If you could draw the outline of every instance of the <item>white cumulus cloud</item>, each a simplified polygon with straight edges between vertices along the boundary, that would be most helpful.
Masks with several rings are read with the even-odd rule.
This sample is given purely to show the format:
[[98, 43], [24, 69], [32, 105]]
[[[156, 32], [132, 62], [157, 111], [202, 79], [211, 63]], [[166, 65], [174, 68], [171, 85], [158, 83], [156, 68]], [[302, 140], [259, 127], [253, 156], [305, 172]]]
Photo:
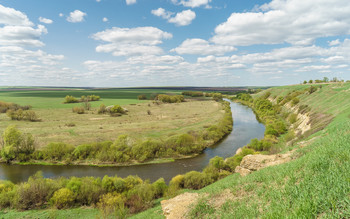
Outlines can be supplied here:
[[196, 13], [191, 10], [185, 10], [183, 11], [178, 13], [173, 17], [172, 17], [169, 19], [168, 20], [169, 23], [173, 23], [179, 26], [185, 26], [191, 24], [192, 20], [194, 20], [196, 17]]
[[153, 27], [147, 27], [125, 28], [114, 27], [111, 29], [107, 29], [104, 31], [96, 33], [92, 36], [93, 39], [105, 42], [108, 44], [103, 44], [96, 47], [96, 52], [102, 52], [111, 53], [115, 56], [129, 56], [150, 55], [154, 55], [163, 53], [163, 50], [159, 47], [157, 45], [162, 43], [162, 39], [168, 39], [172, 38], [172, 34], [163, 31], [157, 28]]
[[101, 20], [103, 20], [103, 22], [108, 22], [108, 18], [105, 17]]
[[210, 7], [209, 4], [212, 1], [210, 0], [171, 0], [172, 2], [173, 3], [178, 5], [182, 5], [186, 7], [190, 7], [193, 8], [197, 7], [204, 6], [208, 8]]
[[54, 22], [52, 20], [47, 18], [39, 17], [39, 21], [46, 24], [51, 24]]
[[136, 4], [137, 2], [137, 0], [126, 0], [126, 4], [129, 5]]
[[0, 4], [0, 24], [18, 26], [32, 26], [33, 24], [28, 18], [25, 14], [12, 8], [6, 7]]
[[69, 13], [71, 14], [67, 17], [67, 21], [72, 23], [76, 23], [84, 21], [84, 17], [88, 15], [87, 14], [79, 10], [75, 10], [75, 11]]
[[34, 25], [28, 18], [25, 14], [12, 8], [6, 7], [0, 5], [0, 24], [3, 24], [3, 26], [0, 26], [0, 46], [20, 46], [39, 47], [45, 45], [40, 39], [41, 35], [47, 33], [47, 29], [42, 25], [38, 25], [35, 28]]
[[329, 46], [335, 46], [341, 44], [339, 39], [338, 39], [328, 42]]
[[331, 1], [325, 0], [272, 0], [271, 2], [260, 7], [258, 12], [254, 12], [232, 13], [227, 21], [217, 26], [215, 30], [215, 36], [211, 39], [217, 43], [244, 46], [258, 44], [271, 44], [290, 43], [296, 45], [309, 45], [313, 43], [316, 38], [346, 34], [350, 34], [350, 3], [346, 0], [335, 0]]
[[164, 19], [168, 19], [175, 13], [167, 11], [166, 10], [162, 8], [157, 8], [159, 9], [152, 10], [151, 13], [156, 16], [161, 17]]
[[176, 14], [177, 15], [173, 16], [175, 14], [174, 12], [166, 11], [166, 10], [162, 8], [157, 8], [159, 9], [152, 10], [151, 13], [156, 16], [160, 17], [167, 20], [169, 23], [173, 23], [177, 25], [178, 26], [185, 26], [191, 24], [192, 20], [194, 20], [196, 17], [196, 13], [191, 10], [185, 10]]
[[237, 49], [232, 46], [227, 46], [221, 45], [211, 44], [207, 41], [202, 39], [198, 39], [197, 38], [193, 39], [186, 39], [180, 46], [176, 48], [171, 50], [176, 52], [179, 54], [185, 54], [206, 55], [211, 55], [213, 54], [218, 55], [222, 55], [228, 52], [231, 52], [236, 50]]

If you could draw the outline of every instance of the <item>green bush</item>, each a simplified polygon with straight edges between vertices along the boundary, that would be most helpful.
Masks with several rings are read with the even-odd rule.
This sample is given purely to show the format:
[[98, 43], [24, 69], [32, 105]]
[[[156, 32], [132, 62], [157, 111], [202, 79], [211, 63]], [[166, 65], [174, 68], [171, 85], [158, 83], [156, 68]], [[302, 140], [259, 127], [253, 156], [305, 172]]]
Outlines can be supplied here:
[[1, 153], [2, 158], [7, 162], [8, 162], [18, 157], [20, 161], [26, 161], [30, 159], [30, 155], [35, 151], [34, 137], [30, 134], [24, 134], [19, 131], [15, 126], [8, 126], [4, 132], [2, 136], [4, 143]]
[[75, 202], [80, 205], [92, 205], [96, 204], [99, 200], [100, 196], [104, 193], [104, 191], [102, 187], [102, 183], [100, 178], [88, 177], [79, 178], [75, 177], [72, 177], [67, 184], [66, 187], [67, 188], [74, 192], [75, 196], [76, 197]]
[[67, 95], [65, 98], [64, 103], [75, 103], [79, 102], [77, 98], [73, 97], [74, 96]]
[[75, 106], [77, 107], [73, 107], [72, 110], [73, 113], [82, 114], [86, 113], [85, 112], [85, 109], [82, 105], [81, 107]]
[[106, 107], [104, 104], [101, 104], [98, 110], [98, 114], [103, 114], [107, 112]]
[[105, 175], [102, 180], [102, 188], [107, 192], [113, 192], [117, 189], [115, 189], [113, 177], [108, 177], [110, 176]]
[[164, 178], [161, 178], [159, 179], [152, 184], [153, 188], [154, 188], [154, 192], [155, 198], [158, 198], [163, 197], [163, 196], [166, 192], [168, 188], [167, 184], [165, 183]]
[[160, 94], [157, 96], [157, 100], [165, 103], [177, 103], [184, 102], [184, 96], [182, 95], [170, 95]]
[[28, 182], [23, 183], [18, 186], [16, 193], [15, 203], [15, 207], [19, 210], [26, 210], [39, 208], [49, 201], [54, 192], [59, 188], [52, 179], [44, 179], [40, 171], [33, 176], [28, 179]]
[[147, 100], [147, 96], [144, 94], [138, 96], [138, 100]]
[[98, 101], [100, 100], [100, 96], [94, 95], [89, 95], [87, 96], [81, 96], [80, 102], [84, 102], [87, 101], [85, 102], [94, 101]]
[[130, 209], [130, 213], [136, 213], [144, 210], [150, 207], [152, 207], [152, 202], [155, 197], [155, 191], [154, 187], [150, 184], [148, 182], [136, 185], [133, 189], [129, 190], [127, 194], [126, 206]]
[[17, 121], [24, 120], [33, 122], [38, 121], [39, 121], [39, 119], [35, 112], [30, 110], [27, 110], [25, 111], [21, 109], [15, 110], [9, 109], [11, 110], [7, 110], [7, 116], [11, 118], [11, 120], [19, 120]]
[[170, 186], [176, 187], [179, 188], [183, 188], [184, 186], [184, 175], [178, 175], [174, 177], [173, 177], [170, 182], [169, 185]]
[[125, 218], [129, 210], [125, 207], [124, 203], [125, 201], [123, 197], [119, 194], [113, 194], [110, 193], [102, 195], [97, 205], [97, 206], [101, 213], [103, 218], [115, 217], [116, 218]]
[[310, 88], [308, 90], [309, 94], [311, 94], [315, 92], [316, 90], [317, 92], [317, 87], [315, 86], [310, 86]]
[[300, 102], [300, 100], [296, 97], [295, 96], [292, 100], [292, 106], [294, 106]]
[[2, 137], [4, 142], [4, 145], [7, 146], [15, 146], [15, 147], [21, 144], [22, 138], [22, 133], [13, 125], [11, 125], [7, 127], [3, 133]]
[[126, 190], [130, 190], [134, 188], [136, 186], [143, 183], [142, 179], [140, 177], [136, 176], [128, 175], [130, 176], [128, 176], [124, 179]]
[[161, 147], [161, 143], [158, 141], [150, 139], [148, 139], [141, 143], [136, 144], [132, 147], [131, 152], [133, 157], [137, 160], [142, 162], [153, 158], [158, 157], [158, 154]]
[[184, 188], [195, 189], [200, 189], [208, 185], [213, 182], [211, 178], [207, 175], [204, 173], [199, 172], [195, 171], [190, 171], [184, 175]]
[[16, 199], [16, 187], [12, 182], [8, 181], [4, 181], [0, 180], [0, 209], [3, 209], [13, 207]]
[[79, 159], [81, 160], [89, 158], [92, 153], [92, 145], [88, 144], [84, 144], [82, 145], [78, 145], [74, 150], [72, 154], [73, 155], [73, 159]]
[[125, 111], [122, 107], [118, 105], [114, 105], [110, 110], [110, 113], [113, 114], [118, 114], [116, 113], [124, 114], [125, 112]]
[[115, 189], [115, 191], [119, 193], [124, 193], [122, 192], [126, 191], [127, 187], [126, 183], [124, 179], [119, 177], [114, 177], [113, 181]]
[[65, 188], [61, 188], [54, 193], [52, 198], [50, 200], [51, 205], [52, 205], [58, 209], [66, 208], [68, 207], [72, 207], [75, 198], [74, 197], [74, 193], [69, 189]]
[[186, 96], [197, 97], [202, 97], [204, 96], [203, 92], [199, 91], [184, 91], [186, 92], [182, 92], [182, 95]]
[[71, 156], [71, 154], [74, 150], [75, 149], [74, 146], [67, 144], [59, 142], [51, 142], [53, 143], [49, 143], [46, 147], [44, 147], [42, 151], [44, 159], [49, 160], [63, 160], [63, 159]]
[[225, 165], [224, 159], [222, 157], [216, 156], [214, 158], [210, 159], [209, 165], [215, 167], [217, 169], [224, 169]]
[[214, 93], [211, 95], [214, 100], [217, 101], [221, 101], [223, 97], [224, 96], [220, 93]]

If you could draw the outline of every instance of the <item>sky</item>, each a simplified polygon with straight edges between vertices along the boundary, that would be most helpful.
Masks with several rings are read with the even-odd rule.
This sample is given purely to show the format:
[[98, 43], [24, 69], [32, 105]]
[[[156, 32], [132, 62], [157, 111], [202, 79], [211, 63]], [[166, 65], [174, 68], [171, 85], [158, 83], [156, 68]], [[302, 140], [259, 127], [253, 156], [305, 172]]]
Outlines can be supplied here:
[[267, 86], [294, 84], [311, 79], [321, 79], [325, 77], [350, 80], [350, 0], [249, 0], [245, 1], [231, 0], [52, 0], [0, 0], [0, 86], [62, 86], [85, 87], [128, 87], [151, 86]]

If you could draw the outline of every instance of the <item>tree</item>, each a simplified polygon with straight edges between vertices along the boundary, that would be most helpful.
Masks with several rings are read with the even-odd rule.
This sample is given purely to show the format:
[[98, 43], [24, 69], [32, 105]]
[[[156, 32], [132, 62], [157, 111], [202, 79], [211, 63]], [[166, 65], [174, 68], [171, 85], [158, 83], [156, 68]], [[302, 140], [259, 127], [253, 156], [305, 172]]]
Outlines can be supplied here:
[[329, 82], [329, 78], [328, 77], [324, 77], [323, 80], [323, 82]]

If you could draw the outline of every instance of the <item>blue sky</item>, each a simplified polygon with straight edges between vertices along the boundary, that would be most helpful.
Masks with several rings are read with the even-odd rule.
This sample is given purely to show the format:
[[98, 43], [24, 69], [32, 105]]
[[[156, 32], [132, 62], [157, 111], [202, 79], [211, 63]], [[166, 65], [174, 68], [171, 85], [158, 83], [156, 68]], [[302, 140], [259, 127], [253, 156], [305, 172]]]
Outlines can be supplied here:
[[337, 77], [349, 81], [350, 41], [350, 2], [346, 0], [280, 0], [264, 1], [256, 0], [244, 1], [210, 0], [36, 0], [0, 0], [0, 86], [21, 86], [26, 85], [114, 87], [147, 86], [225, 86], [294, 84], [306, 80], [327, 77]]

